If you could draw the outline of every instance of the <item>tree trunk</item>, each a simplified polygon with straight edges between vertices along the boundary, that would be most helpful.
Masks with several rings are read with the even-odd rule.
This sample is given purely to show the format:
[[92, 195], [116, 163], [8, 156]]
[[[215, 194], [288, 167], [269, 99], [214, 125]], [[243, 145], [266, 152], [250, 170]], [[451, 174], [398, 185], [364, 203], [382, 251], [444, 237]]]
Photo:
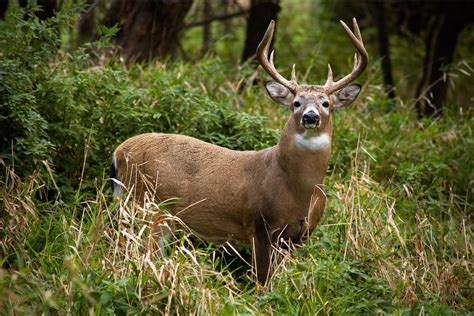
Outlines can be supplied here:
[[373, 1], [369, 1], [368, 4], [374, 20], [377, 30], [377, 37], [379, 50], [379, 54], [382, 59], [381, 62], [383, 78], [386, 92], [389, 98], [395, 98], [395, 89], [392, 72], [392, 68], [390, 54], [390, 47], [389, 38], [386, 21], [385, 8], [385, 2]]
[[447, 94], [448, 81], [444, 79], [445, 74], [447, 71], [446, 67], [452, 63], [458, 37], [460, 30], [446, 19], [439, 31], [437, 36], [432, 59], [433, 60], [431, 73], [429, 81], [429, 91], [427, 97], [430, 102], [425, 108], [425, 114], [438, 116], [442, 114], [442, 110]]
[[[225, 0], [221, 0], [221, 2], [220, 6], [222, 7], [223, 15], [227, 15], [229, 14], [232, 3], [231, 1]], [[224, 20], [222, 24], [223, 24], [223, 34], [230, 34], [231, 32], [231, 22], [228, 20]]]
[[257, 47], [264, 35], [271, 20], [277, 20], [277, 16], [280, 9], [279, 0], [252, 0], [251, 4], [250, 13], [247, 19], [247, 25], [245, 45], [242, 57], [243, 62], [250, 58], [255, 57]]
[[192, 0], [182, 0], [178, 1], [168, 0], [133, 1], [121, 0], [114, 0], [104, 19], [104, 24], [109, 27], [117, 24], [121, 27], [114, 40], [115, 44], [121, 47], [123, 54], [129, 59], [141, 61], [173, 55], [178, 43], [178, 35], [184, 24], [184, 19], [192, 4]]
[[431, 71], [432, 53], [433, 41], [437, 32], [438, 26], [436, 22], [440, 17], [433, 17], [428, 24], [428, 28], [427, 33], [425, 39], [425, 55], [423, 61], [423, 66], [422, 75], [417, 85], [415, 93], [416, 104], [416, 108], [417, 112], [420, 117], [424, 114], [424, 108], [426, 100], [424, 98], [424, 90], [426, 87], [427, 81], [431, 74], [430, 71]]
[[[207, 23], [203, 24], [203, 39], [202, 54], [204, 55], [209, 52], [210, 46], [212, 40], [211, 27], [211, 23], [210, 21]], [[212, 5], [211, 0], [204, 0], [203, 11], [203, 20], [209, 20], [212, 16]]]
[[2, 21], [5, 17], [6, 12], [8, 7], [8, 3], [10, 2], [6, 1], [0, 0], [0, 18]]
[[86, 0], [87, 7], [86, 11], [82, 15], [79, 21], [78, 26], [78, 44], [82, 44], [86, 42], [92, 41], [96, 35], [96, 27], [94, 19], [94, 12], [96, 5], [97, 7], [97, 2], [93, 0]]
[[448, 81], [445, 75], [448, 71], [447, 67], [452, 64], [459, 35], [464, 28], [474, 21], [474, 3], [465, 1], [455, 2], [455, 3], [447, 2], [442, 4], [440, 23], [437, 34], [435, 35], [433, 52], [430, 64], [431, 68], [429, 72], [428, 91], [424, 102], [422, 102], [419, 113], [429, 116], [441, 116], [443, 112], [443, 107], [446, 100], [448, 88]]

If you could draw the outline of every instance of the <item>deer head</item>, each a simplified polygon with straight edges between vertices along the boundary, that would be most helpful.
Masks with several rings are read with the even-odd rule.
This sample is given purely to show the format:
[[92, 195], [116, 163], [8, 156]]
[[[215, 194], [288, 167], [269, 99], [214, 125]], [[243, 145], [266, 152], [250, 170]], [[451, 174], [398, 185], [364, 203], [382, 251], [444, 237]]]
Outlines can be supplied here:
[[368, 55], [365, 49], [359, 28], [356, 20], [354, 17], [353, 22], [354, 33], [344, 22], [340, 21], [347, 34], [358, 51], [355, 55], [354, 66], [351, 73], [334, 82], [331, 66], [328, 63], [328, 77], [325, 85], [301, 85], [297, 83], [295, 65], [292, 68], [291, 80], [285, 79], [276, 69], [273, 62], [273, 58], [274, 52], [272, 51], [268, 60], [268, 50], [273, 37], [275, 21], [271, 21], [265, 34], [257, 49], [257, 57], [261, 65], [265, 70], [275, 81], [270, 81], [266, 83], [266, 89], [270, 97], [276, 102], [288, 106], [292, 112], [292, 116], [295, 122], [295, 126], [298, 132], [327, 130], [327, 124], [330, 124], [330, 115], [334, 109], [350, 105], [357, 97], [360, 91], [361, 86], [357, 84], [349, 84], [362, 74], [368, 63]]

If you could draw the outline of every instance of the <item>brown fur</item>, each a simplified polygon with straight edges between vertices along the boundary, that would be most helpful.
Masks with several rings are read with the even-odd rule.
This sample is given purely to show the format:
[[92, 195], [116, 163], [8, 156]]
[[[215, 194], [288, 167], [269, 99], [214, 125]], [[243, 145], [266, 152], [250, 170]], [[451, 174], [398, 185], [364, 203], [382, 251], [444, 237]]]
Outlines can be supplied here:
[[[188, 136], [151, 133], [132, 137], [118, 147], [115, 154], [117, 177], [128, 189], [133, 189], [135, 200], [140, 203], [144, 202], [146, 191], [152, 194], [160, 201], [172, 198], [180, 198], [172, 210], [189, 227], [203, 237], [213, 240], [230, 240], [252, 246], [252, 241], [258, 234], [263, 232], [268, 236], [268, 240], [264, 240], [262, 247], [269, 248], [271, 241], [276, 242], [277, 237], [291, 240], [296, 243], [312, 232], [322, 216], [326, 200], [322, 183], [328, 165], [330, 150], [314, 152], [296, 150], [293, 138], [296, 123], [291, 117], [282, 133], [280, 144], [260, 151], [234, 151], [204, 142]], [[259, 280], [265, 283], [269, 263], [266, 258], [258, 270]], [[310, 202], [312, 194], [316, 202], [310, 210]], [[325, 129], [330, 134], [331, 126], [329, 121]]]

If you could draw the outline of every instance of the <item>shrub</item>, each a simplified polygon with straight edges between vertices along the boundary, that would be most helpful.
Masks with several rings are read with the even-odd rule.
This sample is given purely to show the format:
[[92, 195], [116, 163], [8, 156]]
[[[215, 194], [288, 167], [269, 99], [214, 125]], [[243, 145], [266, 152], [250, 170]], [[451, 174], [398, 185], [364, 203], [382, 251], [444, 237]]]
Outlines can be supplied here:
[[[235, 149], [257, 149], [276, 143], [276, 132], [266, 127], [265, 119], [261, 116], [241, 113], [231, 108], [229, 97], [210, 97], [202, 93], [200, 86], [215, 73], [223, 70], [223, 65], [217, 58], [191, 65], [179, 63], [158, 66], [150, 65], [143, 70], [140, 64], [127, 68], [117, 60], [111, 60], [103, 67], [93, 67], [88, 47], [83, 47], [69, 53], [59, 50], [61, 28], [73, 17], [75, 10], [65, 10], [56, 17], [42, 22], [32, 14], [26, 21], [22, 20], [19, 12], [12, 12], [3, 24], [0, 39], [1, 47], [0, 98], [1, 110], [0, 114], [1, 154], [8, 164], [15, 164], [17, 173], [23, 175], [31, 174], [46, 159], [59, 176], [59, 185], [66, 193], [79, 186], [80, 178], [91, 180], [102, 177], [103, 171], [110, 163], [113, 151], [118, 144], [134, 134], [146, 132], [162, 132], [188, 134], [216, 144]], [[205, 83], [210, 87], [219, 82], [215, 75], [215, 83]], [[114, 31], [105, 30], [106, 38]], [[104, 47], [104, 40], [94, 47]], [[85, 185], [95, 183], [86, 181]]]

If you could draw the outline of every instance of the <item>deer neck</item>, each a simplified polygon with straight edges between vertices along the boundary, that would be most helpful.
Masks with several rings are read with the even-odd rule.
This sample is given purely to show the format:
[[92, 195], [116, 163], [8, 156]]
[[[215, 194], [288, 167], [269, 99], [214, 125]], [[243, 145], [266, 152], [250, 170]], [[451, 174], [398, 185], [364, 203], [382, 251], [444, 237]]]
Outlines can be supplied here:
[[331, 152], [332, 132], [332, 124], [330, 119], [322, 129], [314, 130], [299, 130], [294, 120], [290, 118], [283, 129], [276, 153], [279, 166], [288, 176], [295, 189], [302, 191], [313, 191], [314, 185], [322, 183], [328, 167]]

